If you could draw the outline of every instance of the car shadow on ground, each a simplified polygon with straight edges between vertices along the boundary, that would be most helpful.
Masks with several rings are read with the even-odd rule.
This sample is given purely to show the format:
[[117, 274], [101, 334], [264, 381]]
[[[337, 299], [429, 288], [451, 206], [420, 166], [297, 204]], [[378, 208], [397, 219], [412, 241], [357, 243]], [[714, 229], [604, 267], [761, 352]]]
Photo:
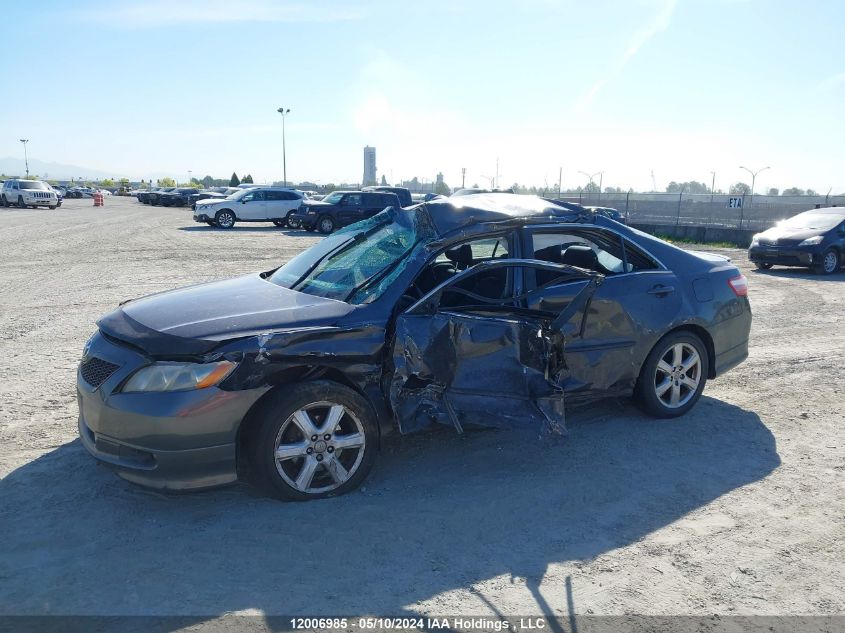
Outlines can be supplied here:
[[751, 272], [756, 275], [763, 275], [814, 281], [845, 281], [845, 270], [841, 269], [835, 273], [829, 274], [823, 274], [815, 273], [806, 268], [796, 268], [781, 267], [779, 268], [772, 268], [767, 270], [752, 268]]
[[236, 225], [231, 228], [226, 229], [205, 225], [179, 227], [179, 230], [187, 232], [211, 232], [224, 233], [233, 232], [235, 233], [242, 232], [246, 233], [253, 232], [261, 233], [270, 232], [293, 237], [322, 237], [323, 235], [317, 232], [310, 232], [303, 230], [297, 230], [278, 227], [273, 225], [251, 226]]
[[[569, 435], [557, 442], [539, 439], [535, 433], [491, 430], [458, 435], [448, 427], [420, 435], [386, 438], [376, 469], [360, 490], [339, 498], [307, 503], [283, 503], [265, 498], [247, 485], [185, 495], [158, 494], [126, 483], [90, 458], [75, 440], [18, 468], [0, 482], [0, 579], [0, 614], [182, 615], [201, 620], [224, 613], [252, 609], [265, 614], [414, 614], [414, 604], [450, 590], [476, 591], [474, 584], [498, 577], [531, 595], [537, 612], [555, 616], [549, 603], [571, 605], [571, 587], [539, 586], [551, 564], [590, 559], [633, 542], [736, 489], [767, 477], [780, 463], [773, 436], [755, 413], [711, 398], [702, 398], [694, 410], [679, 420], [649, 420], [629, 405], [613, 401], [573, 412], [569, 417]], [[479, 609], [499, 609], [493, 598], [479, 594]]]

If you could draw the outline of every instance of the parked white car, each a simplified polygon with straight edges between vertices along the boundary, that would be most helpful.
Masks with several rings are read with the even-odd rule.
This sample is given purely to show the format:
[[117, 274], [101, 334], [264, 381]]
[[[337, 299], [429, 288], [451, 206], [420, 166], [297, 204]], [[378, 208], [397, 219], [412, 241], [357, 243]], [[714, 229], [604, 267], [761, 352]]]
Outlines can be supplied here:
[[277, 187], [261, 187], [263, 188], [244, 189], [235, 193], [224, 199], [212, 199], [198, 200], [193, 215], [194, 221], [222, 228], [232, 228], [236, 222], [271, 222], [281, 227], [287, 225], [289, 216], [303, 204], [303, 195], [295, 190]]
[[20, 208], [44, 206], [54, 210], [58, 205], [58, 196], [47, 183], [38, 180], [16, 179], [11, 179], [4, 182], [0, 196], [0, 202], [5, 208], [14, 205]]

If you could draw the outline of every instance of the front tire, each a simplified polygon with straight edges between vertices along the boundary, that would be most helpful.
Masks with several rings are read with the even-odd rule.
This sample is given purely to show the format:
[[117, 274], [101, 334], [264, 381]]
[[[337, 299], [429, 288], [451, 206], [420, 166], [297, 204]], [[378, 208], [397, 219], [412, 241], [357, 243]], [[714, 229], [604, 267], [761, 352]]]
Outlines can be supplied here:
[[225, 229], [230, 229], [234, 226], [236, 218], [233, 212], [229, 210], [221, 210], [216, 213], [215, 218], [215, 224], [219, 227]]
[[327, 215], [322, 215], [317, 221], [317, 227], [320, 232], [324, 234], [329, 234], [333, 232], [335, 227], [335, 223], [332, 217]]
[[840, 263], [839, 253], [834, 248], [829, 248], [822, 254], [820, 263], [813, 266], [813, 270], [818, 274], [823, 274], [827, 275], [832, 274], [838, 270]]
[[705, 345], [698, 336], [688, 332], [675, 332], [665, 336], [655, 345], [642, 366], [635, 391], [636, 398], [641, 407], [652, 416], [660, 418], [671, 418], [678, 417], [686, 413], [696, 404], [705, 386], [709, 370], [709, 359]]
[[273, 224], [278, 227], [283, 228], [288, 225], [286, 220], [273, 220]]
[[26, 205], [25, 205], [22, 197], [19, 197], [18, 200], [17, 204], [18, 208], [22, 209], [26, 208]]
[[762, 270], [768, 270], [772, 268], [774, 264], [763, 262], [755, 262], [755, 265], [757, 269]]
[[362, 396], [348, 387], [331, 381], [316, 381], [292, 385], [271, 395], [256, 409], [252, 435], [246, 439], [251, 465], [260, 485], [272, 496], [289, 501], [303, 501], [341, 495], [358, 487], [370, 471], [377, 455], [378, 429], [372, 408]]
[[301, 229], [301, 221], [293, 216], [293, 210], [287, 214], [286, 218], [287, 226], [292, 229]]

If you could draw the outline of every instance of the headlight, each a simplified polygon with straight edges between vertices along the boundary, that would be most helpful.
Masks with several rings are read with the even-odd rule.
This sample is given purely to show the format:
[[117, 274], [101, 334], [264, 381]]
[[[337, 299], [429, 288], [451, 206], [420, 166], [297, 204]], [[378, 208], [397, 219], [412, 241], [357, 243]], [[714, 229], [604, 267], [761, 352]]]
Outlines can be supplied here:
[[798, 246], [810, 246], [817, 245], [823, 241], [824, 237], [822, 234], [818, 236], [811, 237], [802, 241]]
[[753, 246], [757, 246], [759, 243], [759, 234], [756, 234], [752, 236], [751, 244], [749, 245]]
[[230, 374], [237, 364], [229, 361], [220, 361], [213, 363], [202, 363], [158, 362], [142, 368], [133, 374], [121, 391], [125, 393], [140, 392], [162, 392], [192, 390], [210, 387], [217, 384]]

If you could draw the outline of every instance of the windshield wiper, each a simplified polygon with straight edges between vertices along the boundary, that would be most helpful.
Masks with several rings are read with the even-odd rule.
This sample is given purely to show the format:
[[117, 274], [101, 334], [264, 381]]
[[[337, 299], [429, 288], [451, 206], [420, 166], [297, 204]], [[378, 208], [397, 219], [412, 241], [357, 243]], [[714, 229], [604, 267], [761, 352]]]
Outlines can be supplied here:
[[398, 257], [389, 264], [354, 287], [344, 298], [344, 302], [348, 302], [359, 292], [365, 289], [371, 285], [380, 281], [396, 268], [399, 264], [403, 262], [422, 240], [418, 239]]

